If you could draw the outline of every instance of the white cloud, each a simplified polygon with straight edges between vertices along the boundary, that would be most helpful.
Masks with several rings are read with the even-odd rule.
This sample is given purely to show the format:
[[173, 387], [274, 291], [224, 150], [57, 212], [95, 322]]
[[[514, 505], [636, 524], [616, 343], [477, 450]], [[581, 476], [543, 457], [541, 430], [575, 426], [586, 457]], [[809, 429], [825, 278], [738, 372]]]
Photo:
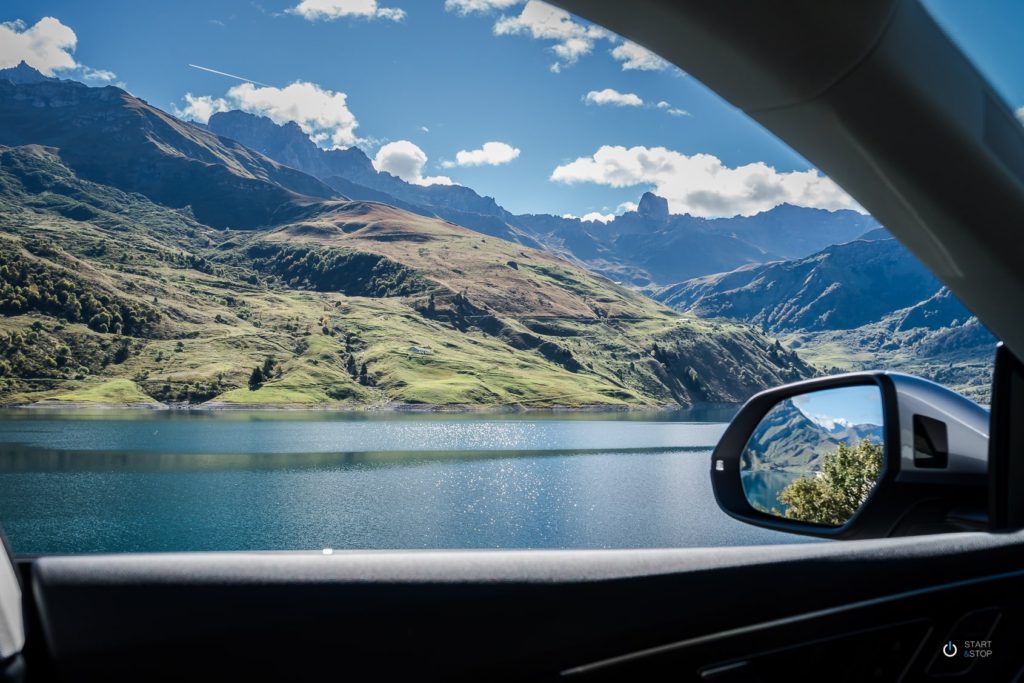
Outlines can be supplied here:
[[622, 70], [658, 71], [667, 69], [671, 66], [670, 63], [643, 47], [631, 41], [626, 40], [611, 51], [612, 57], [618, 61], [622, 62]]
[[672, 212], [706, 217], [742, 215], [752, 215], [784, 203], [832, 210], [843, 209], [863, 210], [855, 201], [832, 181], [815, 170], [780, 172], [762, 162], [757, 162], [733, 168], [724, 165], [721, 160], [711, 154], [697, 154], [690, 156], [662, 147], [626, 147], [605, 145], [594, 154], [557, 167], [549, 178], [553, 181], [571, 183], [589, 182], [618, 188], [645, 185], [652, 187], [656, 194], [667, 198]]
[[668, 102], [663, 100], [653, 104], [646, 104], [640, 96], [634, 93], [622, 93], [609, 87], [600, 91], [591, 91], [586, 94], [583, 99], [586, 104], [604, 105], [654, 108], [663, 111], [672, 116], [692, 116], [689, 112], [683, 109], [673, 106]]
[[426, 126], [420, 126], [420, 131], [424, 133], [429, 133], [430, 131], [430, 129]]
[[624, 213], [636, 211], [638, 208], [638, 204], [630, 201], [620, 203], [616, 209], [616, 213], [620, 215]]
[[644, 105], [642, 98], [633, 93], [622, 93], [611, 88], [606, 88], [600, 91], [590, 91], [585, 95], [584, 100], [587, 104], [639, 107]]
[[208, 96], [196, 96], [189, 92], [184, 96], [185, 106], [180, 108], [172, 103], [172, 111], [178, 118], [196, 121], [205, 124], [214, 113], [231, 110], [231, 106], [225, 99]]
[[583, 222], [599, 222], [605, 224], [615, 219], [616, 215], [611, 213], [603, 214], [595, 211], [583, 215], [580, 219]]
[[494, 10], [499, 10], [506, 9], [519, 4], [524, 0], [446, 0], [444, 8], [448, 11], [454, 11], [461, 15], [466, 15], [472, 13], [485, 13]]
[[46, 16], [30, 27], [20, 20], [0, 23], [0, 68], [14, 67], [22, 61], [48, 76], [53, 76], [55, 71], [74, 69], [78, 67], [73, 55], [77, 45], [77, 37], [74, 31], [55, 18]]
[[192, 119], [205, 123], [213, 113], [235, 109], [266, 116], [279, 125], [293, 120], [316, 143], [322, 147], [334, 148], [351, 146], [359, 140], [354, 132], [359, 123], [354, 115], [347, 107], [347, 94], [324, 89], [314, 83], [298, 81], [283, 88], [257, 86], [251, 83], [243, 83], [229, 89], [224, 97], [194, 96], [190, 93], [185, 95], [186, 106], [182, 109], [174, 107], [174, 113], [179, 117]]
[[562, 67], [575, 63], [580, 57], [590, 53], [597, 39], [610, 39], [613, 35], [601, 27], [591, 25], [587, 26], [574, 21], [570, 13], [537, 0], [529, 0], [518, 16], [502, 16], [493, 27], [495, 35], [527, 34], [536, 39], [555, 41], [552, 49], [558, 60], [550, 66], [553, 72], [559, 72]]
[[444, 161], [441, 165], [445, 168], [451, 168], [457, 166], [474, 166], [489, 165], [494, 166], [509, 163], [520, 155], [521, 150], [503, 142], [497, 141], [491, 141], [483, 144], [480, 149], [470, 150], [461, 150], [457, 152], [455, 161]]
[[73, 55], [77, 45], [77, 36], [73, 30], [54, 17], [44, 17], [31, 27], [21, 20], [0, 22], [0, 68], [14, 67], [22, 61], [47, 76], [54, 76], [55, 71], [78, 71], [82, 80], [106, 83], [114, 82], [117, 77], [112, 71], [92, 68], [76, 62]]
[[589, 212], [581, 216], [571, 213], [565, 213], [561, 215], [561, 218], [579, 220], [582, 222], [598, 222], [606, 224], [614, 220], [625, 212], [624, 207], [632, 207], [625, 210], [636, 210], [637, 204], [630, 202], [625, 202], [618, 207], [614, 213], [602, 213], [598, 211]]
[[85, 80], [102, 82], [107, 83], [114, 81], [117, 77], [115, 73], [109, 70], [97, 69], [93, 69], [82, 65], [81, 70], [82, 76]]
[[255, 86], [251, 83], [245, 83], [232, 87], [227, 94], [229, 100], [233, 100], [241, 110], [264, 115], [280, 124], [294, 120], [318, 145], [330, 147], [352, 146], [357, 140], [355, 129], [358, 125], [356, 118], [347, 107], [347, 94], [324, 89], [314, 83], [298, 81], [283, 88]]
[[378, 151], [373, 161], [374, 168], [380, 172], [387, 172], [398, 177], [407, 182], [419, 185], [449, 185], [453, 184], [450, 178], [443, 176], [434, 176], [424, 177], [422, 173], [428, 158], [424, 151], [412, 142], [405, 140], [400, 140], [383, 145]]
[[687, 111], [680, 108], [674, 107], [666, 101], [662, 100], [655, 104], [657, 108], [673, 116], [693, 116]]
[[1018, 108], [1015, 113], [1017, 118], [1023, 125], [1024, 123], [1024, 106], [1023, 106], [1019, 108]]
[[[603, 39], [617, 44], [611, 51], [612, 58], [622, 63], [622, 70], [660, 71], [672, 67], [670, 63], [639, 45], [624, 39], [599, 26], [576, 21], [569, 12], [552, 6], [540, 0], [528, 0], [518, 16], [502, 16], [494, 26], [494, 35], [528, 34], [535, 39], [555, 41], [551, 49], [558, 59], [549, 68], [554, 72], [560, 72], [563, 67], [573, 64], [581, 57], [591, 53], [596, 42]], [[446, 0], [444, 8], [464, 16], [473, 13], [484, 13], [498, 9], [507, 9], [521, 4], [524, 0]]]
[[397, 22], [404, 20], [406, 16], [406, 12], [399, 8], [379, 8], [375, 16]]
[[380, 18], [395, 21], [402, 21], [406, 15], [404, 9], [380, 7], [376, 0], [302, 0], [298, 5], [286, 11], [290, 13], [297, 14], [310, 21], [327, 20], [333, 20], [345, 17], [374, 18]]

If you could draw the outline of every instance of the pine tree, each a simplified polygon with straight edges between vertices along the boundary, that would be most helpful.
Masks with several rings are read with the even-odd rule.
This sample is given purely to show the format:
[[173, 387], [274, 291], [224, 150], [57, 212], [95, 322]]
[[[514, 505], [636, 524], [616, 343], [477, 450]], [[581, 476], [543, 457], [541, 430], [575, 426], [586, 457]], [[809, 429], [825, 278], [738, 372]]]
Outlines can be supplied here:
[[264, 376], [260, 366], [255, 366], [248, 381], [248, 386], [251, 392], [260, 388], [264, 380]]

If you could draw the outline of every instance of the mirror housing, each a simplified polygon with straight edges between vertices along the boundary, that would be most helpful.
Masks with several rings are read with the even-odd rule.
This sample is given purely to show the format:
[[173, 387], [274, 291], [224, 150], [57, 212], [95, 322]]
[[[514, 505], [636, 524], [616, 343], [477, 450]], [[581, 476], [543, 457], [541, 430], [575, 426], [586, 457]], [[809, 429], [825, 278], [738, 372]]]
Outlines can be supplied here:
[[[812, 379], [761, 392], [750, 399], [737, 413], [711, 455], [711, 480], [717, 503], [727, 514], [741, 521], [774, 530], [835, 539], [871, 538], [984, 529], [987, 525], [988, 449], [989, 411], [972, 401], [936, 383], [908, 375], [880, 372], [862, 372]], [[884, 423], [882, 431], [883, 462], [878, 482], [858, 511], [842, 526], [828, 526], [773, 515], [754, 508], [748, 500], [741, 479], [741, 458], [748, 441], [764, 417], [783, 400], [815, 392], [853, 386], [876, 386], [881, 394]], [[944, 428], [947, 443], [926, 443]]]

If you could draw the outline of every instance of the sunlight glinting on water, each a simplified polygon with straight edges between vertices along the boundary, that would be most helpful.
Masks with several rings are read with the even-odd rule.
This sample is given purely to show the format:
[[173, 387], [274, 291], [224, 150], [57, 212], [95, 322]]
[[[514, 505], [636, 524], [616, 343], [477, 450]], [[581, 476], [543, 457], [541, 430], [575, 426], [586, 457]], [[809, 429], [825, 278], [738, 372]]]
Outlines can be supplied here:
[[451, 416], [211, 415], [165, 414], [80, 417], [24, 413], [23, 418], [0, 421], [0, 512], [9, 538], [18, 552], [109, 552], [195, 550], [274, 550], [332, 548], [624, 548], [792, 542], [805, 539], [749, 527], [729, 518], [715, 505], [708, 472], [711, 448], [725, 426], [721, 423], [543, 416], [536, 419]]
[[367, 452], [372, 451], [521, 451], [563, 450], [582, 451], [663, 448], [712, 448], [726, 427], [720, 423], [693, 423], [573, 420], [429, 420], [317, 420], [271, 421], [154, 419], [150, 420], [117, 420], [118, 429], [112, 429], [108, 420], [31, 420], [9, 423], [0, 432], [0, 441], [54, 449], [162, 452], [198, 452], [192, 444], [202, 444], [201, 453]]

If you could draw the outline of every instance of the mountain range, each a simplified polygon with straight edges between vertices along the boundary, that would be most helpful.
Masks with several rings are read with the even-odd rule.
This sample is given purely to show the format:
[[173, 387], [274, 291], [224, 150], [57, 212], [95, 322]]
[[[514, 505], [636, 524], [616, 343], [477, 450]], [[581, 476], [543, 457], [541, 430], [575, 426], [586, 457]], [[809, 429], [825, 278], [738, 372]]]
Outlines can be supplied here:
[[321, 150], [295, 123], [277, 124], [267, 118], [239, 111], [215, 113], [206, 124], [210, 131], [243, 144], [279, 162], [311, 174], [349, 198], [382, 202], [445, 219], [496, 237], [547, 250], [613, 279], [638, 287], [651, 287], [678, 282], [695, 276], [731, 269], [745, 264], [805, 256], [834, 243], [849, 241], [880, 226], [870, 217], [850, 210], [830, 211], [783, 205], [754, 216], [708, 219], [669, 213], [667, 200], [646, 192], [635, 209], [604, 223], [544, 214], [513, 215], [494, 201], [460, 185], [414, 185], [385, 172], [377, 172], [369, 158], [359, 149]]
[[676, 309], [699, 316], [749, 322], [786, 341], [819, 367], [838, 370], [893, 369], [920, 375], [948, 385], [980, 401], [987, 402], [995, 340], [978, 320], [910, 253], [881, 229], [849, 243], [833, 245], [808, 257], [747, 266], [727, 272], [698, 277], [657, 291], [654, 297]]
[[[150, 255], [217, 279], [228, 308], [254, 296], [346, 296], [320, 306], [347, 310], [373, 305], [404, 306], [403, 320], [429, 321], [430, 330], [409, 331], [407, 348], [430, 348], [416, 360], [439, 362], [438, 347], [453, 348], [435, 334], [480, 335], [570, 374], [560, 387], [579, 386], [581, 373], [595, 373], [599, 382], [567, 403], [687, 404], [708, 400], [738, 400], [763, 383], [812, 373], [882, 367], [921, 374], [985, 400], [994, 339], [944, 287], [872, 218], [853, 211], [828, 211], [783, 205], [754, 216], [708, 219], [670, 213], [666, 199], [645, 192], [635, 208], [605, 222], [542, 214], [513, 214], [465, 186], [412, 184], [376, 168], [360, 148], [322, 150], [297, 126], [238, 111], [216, 113], [205, 126], [182, 121], [113, 86], [94, 88], [45, 76], [23, 64], [0, 72], [0, 147], [3, 157], [4, 233], [19, 257], [48, 272], [85, 272], [109, 299], [140, 303], [118, 286], [109, 268], [162, 282], [151, 288], [166, 311], [147, 334], [177, 339], [210, 331], [180, 327], [212, 318], [207, 304], [184, 305], [197, 291], [137, 265]], [[372, 353], [380, 378], [350, 376], [357, 355], [350, 338], [343, 355], [353, 400], [440, 403], [546, 403], [538, 381], [530, 394], [488, 393], [481, 374], [471, 382], [444, 382], [445, 391], [419, 396], [425, 377], [385, 378], [384, 364]], [[236, 377], [253, 353], [237, 355], [231, 382], [197, 369], [165, 375], [158, 398], [194, 394], [213, 399], [245, 384]], [[110, 234], [81, 237], [114, 222], [120, 235], [145, 235], [150, 244], [135, 256], [118, 247]], [[68, 259], [36, 264], [51, 247], [40, 246], [47, 234]], [[283, 325], [281, 346], [300, 348], [295, 321]], [[82, 363], [75, 371], [47, 372], [64, 378], [96, 374], [96, 364]], [[211, 315], [236, 327], [251, 319], [224, 310]], [[257, 338], [248, 348], [264, 347], [268, 329], [257, 319]], [[740, 357], [754, 370], [730, 377]], [[248, 401], [273, 394], [261, 388], [243, 396]], [[684, 315], [681, 319], [643, 296], [641, 292]], [[4, 291], [22, 289], [24, 284], [5, 279]], [[41, 372], [37, 362], [7, 363]], [[797, 357], [766, 334], [800, 351]], [[26, 312], [46, 313], [35, 301]], [[176, 383], [193, 389], [167, 392]], [[91, 347], [80, 339], [69, 349]]]
[[[98, 88], [44, 77], [21, 66], [0, 75], [0, 403], [201, 404], [211, 406], [483, 405], [632, 407], [742, 401], [754, 391], [814, 374], [815, 370], [794, 353], [746, 323], [704, 320], [674, 311], [557, 253], [526, 229], [508, 222], [500, 236], [451, 220], [459, 212], [501, 221], [501, 207], [464, 187], [417, 187], [373, 170], [359, 150], [314, 153], [323, 174], [345, 171], [353, 179], [319, 178], [270, 156], [309, 153], [308, 147], [260, 145], [258, 149], [209, 127], [183, 122], [114, 86]], [[643, 223], [653, 199], [632, 220]]]
[[831, 246], [809, 257], [747, 266], [731, 271], [698, 277], [659, 291], [655, 298], [673, 307], [703, 316], [728, 317], [746, 320], [774, 333], [801, 330], [851, 329], [879, 320], [895, 311], [914, 305], [932, 296], [942, 286], [931, 273], [896, 241], [890, 238], [878, 240], [863, 239]]
[[317, 200], [335, 197], [339, 194], [320, 181], [232, 141], [183, 122], [114, 86], [91, 88], [73, 81], [48, 79], [18, 84], [0, 77], [0, 145], [15, 146], [34, 144], [60, 149], [61, 160], [81, 178], [142, 194], [154, 201], [173, 208], [189, 206], [198, 220], [213, 227], [252, 228], [303, 215], [305, 207]]

